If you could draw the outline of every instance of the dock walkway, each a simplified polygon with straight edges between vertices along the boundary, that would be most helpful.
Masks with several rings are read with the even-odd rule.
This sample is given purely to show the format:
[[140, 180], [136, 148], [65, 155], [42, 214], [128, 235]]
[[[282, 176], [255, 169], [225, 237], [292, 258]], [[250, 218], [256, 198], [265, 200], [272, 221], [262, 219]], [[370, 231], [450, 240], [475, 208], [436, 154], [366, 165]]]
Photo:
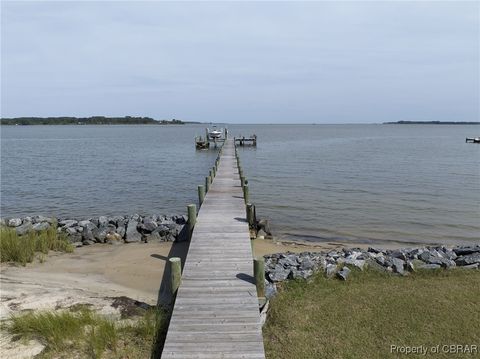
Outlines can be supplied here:
[[224, 145], [220, 162], [215, 179], [206, 196], [198, 214], [182, 276], [182, 281], [178, 291], [163, 351], [162, 358], [265, 358], [258, 305], [257, 293], [253, 277], [253, 260], [243, 194], [238, 172], [233, 140], [228, 140]]

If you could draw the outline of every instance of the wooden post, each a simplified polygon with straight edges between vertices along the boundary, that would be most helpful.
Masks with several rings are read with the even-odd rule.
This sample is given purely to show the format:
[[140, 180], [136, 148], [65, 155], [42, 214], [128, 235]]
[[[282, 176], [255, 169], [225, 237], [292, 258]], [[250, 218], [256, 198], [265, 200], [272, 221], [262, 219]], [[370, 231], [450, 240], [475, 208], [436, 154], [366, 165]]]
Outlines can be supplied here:
[[216, 175], [216, 167], [215, 166], [213, 167], [212, 168], [214, 178]]
[[206, 189], [207, 194], [210, 188], [211, 181], [211, 177], [209, 176], [206, 177], [206, 183], [205, 185]]
[[196, 205], [194, 204], [190, 204], [187, 206], [188, 214], [188, 229], [189, 231], [188, 236], [190, 240], [196, 221]]
[[211, 168], [209, 171], [209, 176], [213, 179], [214, 176], [213, 171]]
[[205, 196], [205, 186], [202, 185], [198, 185], [198, 193], [199, 203], [199, 207], [201, 206], [204, 200]]
[[248, 184], [245, 184], [243, 187], [244, 197], [245, 203], [248, 203], [249, 201], [249, 188]]
[[254, 274], [257, 291], [257, 296], [260, 297], [265, 297], [265, 262], [263, 257], [256, 257], [258, 258], [254, 258]]
[[254, 208], [253, 204], [249, 203], [246, 204], [246, 209], [247, 221], [249, 225], [249, 226], [253, 226], [254, 218]]
[[169, 260], [171, 272], [171, 285], [172, 295], [175, 295], [181, 282], [181, 259], [178, 257], [173, 257], [169, 259]]

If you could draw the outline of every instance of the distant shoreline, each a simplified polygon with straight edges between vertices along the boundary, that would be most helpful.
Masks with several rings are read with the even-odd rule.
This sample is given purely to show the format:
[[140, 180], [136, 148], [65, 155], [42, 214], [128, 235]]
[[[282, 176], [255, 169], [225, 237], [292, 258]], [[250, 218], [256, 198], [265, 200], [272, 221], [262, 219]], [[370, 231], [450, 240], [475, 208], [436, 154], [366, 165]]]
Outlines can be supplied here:
[[382, 124], [412, 124], [431, 125], [479, 125], [480, 123], [480, 122], [462, 122], [442, 121], [399, 121], [395, 122], [385, 122]]
[[15, 126], [19, 125], [23, 126], [28, 125], [136, 125], [140, 124], [161, 125], [180, 125], [196, 123], [197, 122], [186, 122], [174, 119], [170, 120], [158, 120], [148, 117], [130, 117], [132, 116], [118, 117], [91, 116], [93, 117], [29, 117], [7, 118], [0, 118], [0, 125], [6, 125]]

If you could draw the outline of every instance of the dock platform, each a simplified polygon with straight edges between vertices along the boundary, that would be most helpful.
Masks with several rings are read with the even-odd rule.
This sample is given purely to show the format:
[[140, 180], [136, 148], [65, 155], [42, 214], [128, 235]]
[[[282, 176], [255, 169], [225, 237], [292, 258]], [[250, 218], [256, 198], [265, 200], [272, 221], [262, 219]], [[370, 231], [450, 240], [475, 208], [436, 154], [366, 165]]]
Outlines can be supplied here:
[[254, 279], [252, 251], [241, 182], [239, 176], [233, 140], [227, 140], [224, 145], [216, 176], [200, 208], [192, 235], [190, 244], [175, 302], [162, 355], [162, 359], [177, 358], [252, 358], [265, 359], [257, 292]]

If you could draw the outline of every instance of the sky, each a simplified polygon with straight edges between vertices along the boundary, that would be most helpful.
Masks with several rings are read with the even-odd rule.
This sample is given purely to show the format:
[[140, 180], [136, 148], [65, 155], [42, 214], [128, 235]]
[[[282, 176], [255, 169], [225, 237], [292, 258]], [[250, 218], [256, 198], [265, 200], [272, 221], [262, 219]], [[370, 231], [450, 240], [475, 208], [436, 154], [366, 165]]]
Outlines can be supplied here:
[[148, 116], [157, 119], [179, 119], [187, 121], [236, 123], [379, 123], [387, 121], [480, 121], [480, 2], [405, 2], [172, 2], [104, 1], [94, 2], [54, 1], [2, 1], [1, 12], [1, 117], [38, 116]]

